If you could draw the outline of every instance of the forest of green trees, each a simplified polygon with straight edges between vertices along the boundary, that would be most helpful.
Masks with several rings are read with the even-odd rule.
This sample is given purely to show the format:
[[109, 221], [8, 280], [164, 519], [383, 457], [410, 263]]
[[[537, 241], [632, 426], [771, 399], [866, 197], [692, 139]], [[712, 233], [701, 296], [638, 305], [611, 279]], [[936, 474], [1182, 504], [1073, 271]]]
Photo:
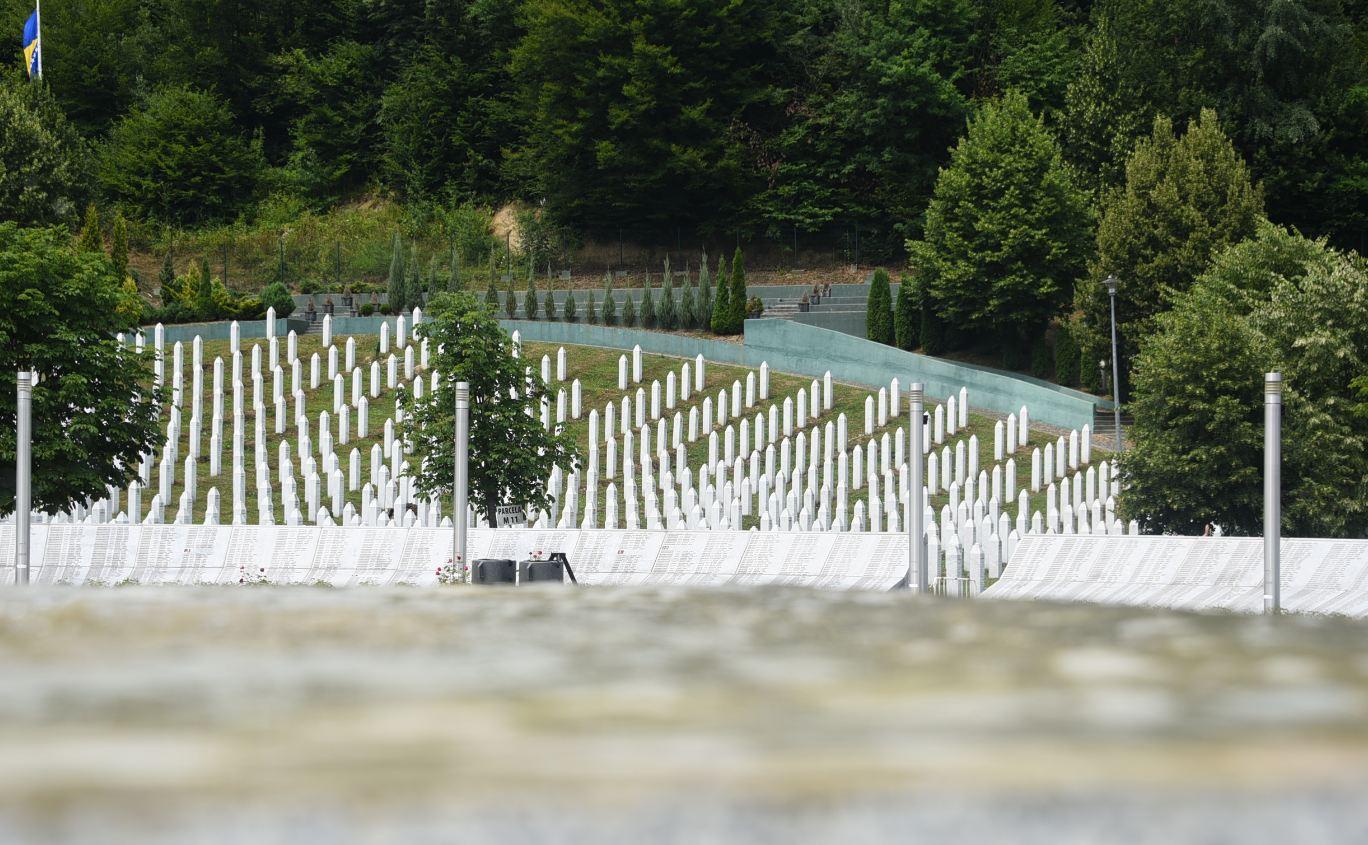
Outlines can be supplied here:
[[[17, 40], [0, 99], [0, 200], [6, 217], [22, 223], [76, 222], [88, 200], [118, 206], [130, 220], [180, 228], [252, 217], [262, 201], [283, 196], [316, 210], [361, 196], [386, 195], [406, 204], [522, 201], [543, 206], [552, 221], [584, 238], [631, 231], [746, 233], [795, 230], [816, 238], [856, 225], [867, 257], [900, 261], [908, 240], [925, 236], [936, 175], [982, 105], [1014, 91], [1059, 146], [1072, 183], [1089, 206], [1123, 183], [1125, 158], [1160, 115], [1181, 127], [1210, 107], [1259, 184], [1270, 219], [1362, 252], [1368, 224], [1368, 5], [1361, 0], [824, 0], [607, 0], [455, 0], [439, 3], [393, 0], [73, 0], [43, 9], [45, 92], [25, 91]], [[0, 17], [16, 32], [32, 6], [28, 0], [2, 0]]]
[[[1122, 279], [1116, 299], [1122, 401], [1135, 413], [1134, 454], [1119, 467], [1132, 492], [1125, 507], [1150, 530], [1190, 530], [1211, 519], [1240, 532], [1257, 527], [1260, 373], [1276, 368], [1288, 375], [1286, 489], [1295, 494], [1294, 527], [1337, 537], [1368, 531], [1368, 0], [448, 0], [70, 0], [43, 9], [43, 81], [26, 80], [17, 46], [0, 79], [0, 243], [15, 298], [26, 289], [35, 251], [102, 271], [118, 322], [239, 317], [292, 308], [291, 291], [387, 281], [391, 309], [465, 285], [515, 316], [514, 270], [525, 316], [735, 333], [762, 305], [747, 294], [742, 246], [761, 240], [828, 245], [853, 234], [864, 264], [881, 266], [870, 285], [869, 337], [910, 350], [999, 355], [1002, 365], [1101, 393], [1111, 357], [1109, 275]], [[640, 269], [661, 274], [659, 309], [647, 275], [642, 297], [616, 301], [610, 272], [601, 298], [539, 297], [535, 281], [569, 245], [620, 244], [624, 239], [671, 246]], [[0, 0], [0, 18], [18, 34], [31, 0]], [[668, 253], [685, 284], [676, 302]], [[714, 279], [703, 252], [720, 257]]]

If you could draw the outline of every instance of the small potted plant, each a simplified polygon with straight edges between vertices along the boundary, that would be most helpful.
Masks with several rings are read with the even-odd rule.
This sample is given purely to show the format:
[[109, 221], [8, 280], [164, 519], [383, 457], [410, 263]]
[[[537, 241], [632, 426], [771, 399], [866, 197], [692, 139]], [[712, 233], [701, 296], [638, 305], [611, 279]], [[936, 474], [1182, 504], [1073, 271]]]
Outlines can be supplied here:
[[326, 295], [323, 304], [325, 314], [329, 315], [333, 315], [335, 310], [334, 302], [331, 295]]
[[815, 305], [820, 303], [821, 297], [821, 291], [819, 286], [814, 285], [811, 295], [810, 304]]
[[344, 284], [342, 295], [342, 302], [343, 306], [349, 309], [353, 307], [354, 299], [350, 283]]
[[810, 308], [810, 300], [809, 296], [806, 292], [800, 299], [798, 305], [799, 312], [809, 312]]

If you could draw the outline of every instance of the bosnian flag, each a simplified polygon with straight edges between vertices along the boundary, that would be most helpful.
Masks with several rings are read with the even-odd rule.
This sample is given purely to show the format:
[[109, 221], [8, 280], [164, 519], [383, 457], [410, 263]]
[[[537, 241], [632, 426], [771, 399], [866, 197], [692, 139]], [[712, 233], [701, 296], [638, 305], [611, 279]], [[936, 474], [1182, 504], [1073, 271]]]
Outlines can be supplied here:
[[41, 64], [41, 58], [38, 19], [38, 14], [36, 10], [27, 20], [24, 27], [22, 45], [29, 79], [40, 74]]

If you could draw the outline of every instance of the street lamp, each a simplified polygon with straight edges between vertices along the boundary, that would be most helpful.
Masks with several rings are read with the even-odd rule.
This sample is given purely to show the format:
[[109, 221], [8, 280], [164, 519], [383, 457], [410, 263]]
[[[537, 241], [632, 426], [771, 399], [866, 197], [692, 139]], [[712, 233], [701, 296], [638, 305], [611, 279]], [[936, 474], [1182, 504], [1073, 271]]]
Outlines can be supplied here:
[[1109, 291], [1111, 315], [1111, 331], [1114, 406], [1114, 420], [1116, 439], [1116, 451], [1119, 455], [1123, 449], [1123, 443], [1119, 391], [1119, 371], [1116, 314], [1116, 296], [1119, 285], [1119, 281], [1115, 275], [1109, 274], [1104, 283]]

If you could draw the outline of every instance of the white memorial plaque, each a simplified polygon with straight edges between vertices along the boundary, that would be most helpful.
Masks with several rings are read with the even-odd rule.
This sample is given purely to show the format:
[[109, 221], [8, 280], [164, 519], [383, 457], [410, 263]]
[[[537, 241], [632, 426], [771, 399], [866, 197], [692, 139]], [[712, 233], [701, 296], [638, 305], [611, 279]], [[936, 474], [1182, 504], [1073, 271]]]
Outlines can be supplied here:
[[[1179, 608], [1194, 610], [1217, 608], [1256, 613], [1263, 607], [1263, 544], [1260, 538], [1218, 538], [1150, 536], [1029, 535], [1021, 539], [1001, 580], [983, 592], [985, 598], [1040, 599]], [[1348, 540], [1284, 539], [1281, 550], [1282, 605], [1288, 611], [1368, 615], [1368, 541]]]

